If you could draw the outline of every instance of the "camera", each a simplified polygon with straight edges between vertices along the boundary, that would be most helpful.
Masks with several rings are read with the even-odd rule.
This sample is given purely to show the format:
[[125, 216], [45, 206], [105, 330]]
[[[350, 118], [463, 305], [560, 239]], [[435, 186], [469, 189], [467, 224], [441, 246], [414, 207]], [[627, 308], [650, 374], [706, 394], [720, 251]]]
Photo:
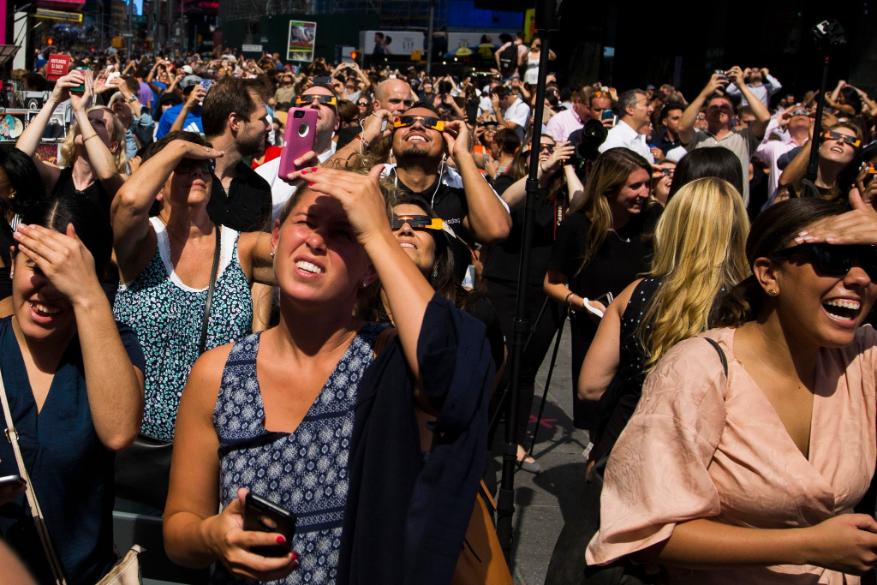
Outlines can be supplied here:
[[836, 48], [846, 45], [847, 42], [844, 29], [837, 20], [824, 20], [816, 24], [811, 31], [817, 46], [824, 48]]
[[441, 80], [438, 84], [438, 90], [439, 94], [450, 94], [452, 90], [452, 85], [449, 81], [445, 80]]
[[595, 161], [599, 154], [598, 147], [605, 141], [608, 131], [599, 120], [593, 119], [589, 119], [584, 125], [579, 134], [579, 141], [570, 159], [570, 163], [579, 175], [581, 176], [585, 169], [586, 163]]

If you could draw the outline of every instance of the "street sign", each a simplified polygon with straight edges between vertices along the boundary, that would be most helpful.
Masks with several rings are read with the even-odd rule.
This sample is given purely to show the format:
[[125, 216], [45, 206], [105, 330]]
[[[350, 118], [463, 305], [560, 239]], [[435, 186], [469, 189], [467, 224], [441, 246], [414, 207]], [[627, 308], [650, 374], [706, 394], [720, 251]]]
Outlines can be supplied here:
[[67, 74], [68, 73], [71, 60], [70, 56], [65, 54], [53, 53], [49, 58], [46, 65], [46, 77], [48, 81], [54, 81]]

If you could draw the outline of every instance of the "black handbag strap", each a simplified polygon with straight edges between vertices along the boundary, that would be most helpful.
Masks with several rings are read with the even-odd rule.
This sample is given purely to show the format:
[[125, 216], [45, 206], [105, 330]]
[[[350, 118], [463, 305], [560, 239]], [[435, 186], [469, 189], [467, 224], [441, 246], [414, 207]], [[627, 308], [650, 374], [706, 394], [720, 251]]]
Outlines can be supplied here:
[[727, 360], [726, 355], [721, 347], [718, 342], [713, 339], [709, 337], [704, 337], [704, 339], [711, 344], [718, 354], [722, 365], [726, 379], [728, 375], [728, 364]]
[[215, 228], [216, 232], [216, 240], [209, 284], [205, 304], [198, 350], [199, 355], [203, 354], [206, 348], [209, 320], [213, 296], [215, 288], [220, 257], [221, 255], [221, 238], [222, 226], [218, 224]]

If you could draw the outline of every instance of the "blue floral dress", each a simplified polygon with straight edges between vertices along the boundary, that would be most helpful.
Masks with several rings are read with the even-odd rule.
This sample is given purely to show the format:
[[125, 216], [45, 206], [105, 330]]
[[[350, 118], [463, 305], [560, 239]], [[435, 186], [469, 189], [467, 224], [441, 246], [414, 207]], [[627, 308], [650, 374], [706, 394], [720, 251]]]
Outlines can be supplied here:
[[[191, 368], [197, 358], [207, 289], [194, 289], [185, 285], [173, 270], [169, 240], [164, 224], [157, 218], [150, 219], [157, 238], [156, 252], [149, 264], [135, 280], [120, 287], [114, 305], [115, 318], [135, 330], [146, 358], [144, 415], [141, 433], [158, 440], [172, 441], [179, 402]], [[251, 331], [253, 312], [249, 282], [240, 265], [237, 252], [238, 232], [223, 226], [220, 262], [208, 326], [206, 350], [244, 337]]]
[[[375, 339], [386, 324], [367, 324], [359, 332], [337, 365], [296, 430], [291, 434], [267, 431], [264, 426], [264, 407], [256, 374], [256, 364], [260, 335], [253, 334], [235, 344], [227, 359], [214, 412], [214, 424], [220, 443], [220, 498], [223, 505], [236, 497], [238, 488], [245, 487], [296, 515], [296, 529], [292, 547], [299, 555], [300, 567], [284, 579], [273, 583], [319, 585], [335, 583], [348, 490], [348, 462], [358, 388], [364, 373], [374, 359], [373, 348]], [[240, 583], [218, 564], [212, 583]]]

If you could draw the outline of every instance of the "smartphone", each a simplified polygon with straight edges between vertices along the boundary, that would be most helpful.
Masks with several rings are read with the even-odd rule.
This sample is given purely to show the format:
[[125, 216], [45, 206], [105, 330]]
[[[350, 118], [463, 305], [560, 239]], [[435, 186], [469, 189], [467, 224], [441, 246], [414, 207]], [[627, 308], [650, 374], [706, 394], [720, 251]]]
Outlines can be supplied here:
[[18, 475], [7, 475], [9, 476], [0, 477], [0, 488], [12, 487], [25, 486], [25, 481]]
[[606, 120], [612, 121], [613, 127], [617, 121], [617, 117], [611, 108], [606, 108], [601, 113], [601, 121], [608, 121]]
[[283, 557], [290, 553], [295, 532], [296, 519], [293, 513], [254, 493], [249, 491], [245, 499], [244, 530], [284, 534], [287, 544], [257, 547], [250, 549], [253, 553], [268, 557]]
[[[69, 92], [75, 94], [79, 95], [84, 94], [85, 90], [85, 83], [75, 86], [69, 89]], [[73, 70], [83, 71], [84, 72], [90, 69], [87, 67], [77, 67]]]
[[287, 115], [287, 122], [285, 130], [285, 145], [283, 149], [278, 173], [280, 177], [285, 177], [291, 173], [300, 170], [295, 165], [295, 160], [313, 149], [315, 140], [318, 112], [311, 108], [290, 108]]

